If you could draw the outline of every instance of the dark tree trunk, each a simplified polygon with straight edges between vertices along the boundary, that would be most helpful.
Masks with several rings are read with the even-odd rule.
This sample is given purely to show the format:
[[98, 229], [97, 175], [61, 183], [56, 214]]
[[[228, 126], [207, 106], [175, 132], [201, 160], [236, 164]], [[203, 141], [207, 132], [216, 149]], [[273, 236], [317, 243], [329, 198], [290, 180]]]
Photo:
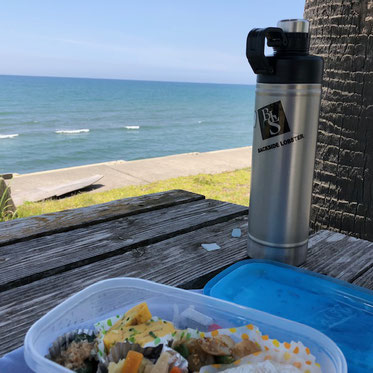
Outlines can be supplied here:
[[324, 57], [325, 65], [315, 169], [311, 223], [312, 228], [317, 229], [326, 228], [373, 241], [373, 34], [373, 0], [306, 0], [304, 17], [311, 21], [311, 53]]

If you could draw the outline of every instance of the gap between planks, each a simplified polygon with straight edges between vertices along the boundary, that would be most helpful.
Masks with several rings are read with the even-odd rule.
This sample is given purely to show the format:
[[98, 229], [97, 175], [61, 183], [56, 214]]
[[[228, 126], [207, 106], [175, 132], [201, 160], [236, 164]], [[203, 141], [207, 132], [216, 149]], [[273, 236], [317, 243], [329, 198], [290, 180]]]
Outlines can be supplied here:
[[0, 247], [0, 256], [6, 260], [0, 263], [0, 292], [46, 277], [95, 262], [101, 261], [109, 257], [119, 255], [135, 248], [164, 240], [181, 234], [229, 220], [238, 216], [247, 215], [247, 207], [214, 200], [200, 200], [123, 218], [65, 232], [38, 238], [17, 244]]
[[[0, 332], [2, 336], [0, 343], [0, 355], [21, 345], [26, 332], [33, 323], [49, 310], [74, 293], [98, 281], [115, 277], [127, 276], [147, 279], [170, 285], [177, 286], [185, 285], [186, 281], [192, 281], [221, 270], [227, 266], [247, 257], [246, 249], [247, 219], [246, 215], [178, 235], [160, 242], [134, 249], [129, 252], [46, 278], [1, 293], [0, 316]], [[221, 246], [220, 250], [208, 252], [201, 247], [201, 243], [210, 243], [215, 242]], [[243, 235], [239, 238], [231, 238], [231, 233], [234, 228], [240, 228]]]
[[[3, 337], [0, 343], [0, 355], [20, 346], [23, 342], [24, 335], [30, 325], [50, 309], [72, 294], [97, 281], [111, 277], [128, 276], [144, 278], [176, 286], [188, 287], [188, 283], [197, 283], [203, 285], [203, 277], [208, 278], [229, 265], [246, 258], [246, 248], [247, 218], [242, 216], [223, 223], [214, 225], [174, 237], [164, 241], [143, 247], [138, 247], [130, 252], [47, 278], [1, 293], [0, 316], [0, 331]], [[372, 288], [372, 280], [373, 270], [370, 264], [372, 260], [370, 253], [372, 249], [372, 243], [362, 240], [357, 240], [350, 237], [327, 231], [320, 231], [310, 237], [310, 249], [307, 261], [303, 267], [309, 269]], [[216, 242], [223, 247], [223, 251], [205, 252], [199, 247], [202, 242]], [[240, 239], [227, 238], [226, 244], [222, 244], [219, 237], [228, 237], [232, 228], [241, 228], [243, 234]], [[353, 280], [358, 270], [364, 268], [368, 268], [362, 277]], [[359, 262], [359, 254], [364, 258]], [[19, 320], [15, 325], [14, 319]]]
[[12, 243], [29, 240], [29, 239], [66, 231], [94, 224], [105, 222], [124, 217], [190, 202], [206, 198], [202, 195], [182, 190], [172, 190], [169, 191], [122, 199], [87, 207], [62, 211], [26, 218], [17, 219], [12, 221], [4, 222], [0, 224], [0, 246]]
[[366, 288], [373, 290], [373, 277], [370, 272], [373, 265], [373, 243], [368, 241], [348, 236], [343, 234], [325, 230], [321, 230], [311, 236], [309, 242], [309, 248], [306, 263], [300, 267], [352, 283], [358, 284], [363, 283]]

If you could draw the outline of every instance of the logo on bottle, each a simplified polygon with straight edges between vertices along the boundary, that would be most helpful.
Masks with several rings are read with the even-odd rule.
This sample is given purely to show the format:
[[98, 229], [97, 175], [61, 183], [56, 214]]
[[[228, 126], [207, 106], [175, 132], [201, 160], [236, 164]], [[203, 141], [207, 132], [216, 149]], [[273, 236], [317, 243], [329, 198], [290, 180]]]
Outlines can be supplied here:
[[278, 101], [258, 109], [258, 115], [261, 132], [262, 138], [263, 140], [289, 132], [290, 130], [286, 116], [282, 106], [281, 101]]

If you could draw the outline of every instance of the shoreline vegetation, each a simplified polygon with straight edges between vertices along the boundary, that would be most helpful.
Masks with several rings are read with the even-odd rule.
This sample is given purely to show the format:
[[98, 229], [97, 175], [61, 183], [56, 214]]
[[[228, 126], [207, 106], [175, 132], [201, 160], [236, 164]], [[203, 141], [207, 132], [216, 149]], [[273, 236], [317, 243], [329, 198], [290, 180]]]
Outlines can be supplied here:
[[232, 203], [248, 206], [251, 175], [251, 167], [238, 170], [214, 174], [200, 174], [192, 176], [185, 176], [168, 179], [142, 185], [133, 185], [107, 191], [90, 193], [88, 192], [79, 193], [70, 197], [39, 202], [27, 202], [17, 208], [16, 218], [21, 218], [65, 210], [83, 207], [109, 202], [113, 200], [132, 197], [175, 189], [182, 189], [197, 193], [204, 195], [208, 199], [215, 199]]

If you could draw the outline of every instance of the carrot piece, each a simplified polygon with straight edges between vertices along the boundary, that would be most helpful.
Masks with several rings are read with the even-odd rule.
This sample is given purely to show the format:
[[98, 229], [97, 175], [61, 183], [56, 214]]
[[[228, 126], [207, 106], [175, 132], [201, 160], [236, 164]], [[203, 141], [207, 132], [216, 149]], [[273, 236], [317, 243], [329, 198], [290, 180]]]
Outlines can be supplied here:
[[179, 368], [174, 366], [171, 370], [170, 373], [182, 373], [182, 370]]
[[128, 353], [123, 366], [122, 371], [121, 373], [137, 373], [140, 366], [143, 358], [143, 354], [140, 353], [135, 351], [130, 350]]

